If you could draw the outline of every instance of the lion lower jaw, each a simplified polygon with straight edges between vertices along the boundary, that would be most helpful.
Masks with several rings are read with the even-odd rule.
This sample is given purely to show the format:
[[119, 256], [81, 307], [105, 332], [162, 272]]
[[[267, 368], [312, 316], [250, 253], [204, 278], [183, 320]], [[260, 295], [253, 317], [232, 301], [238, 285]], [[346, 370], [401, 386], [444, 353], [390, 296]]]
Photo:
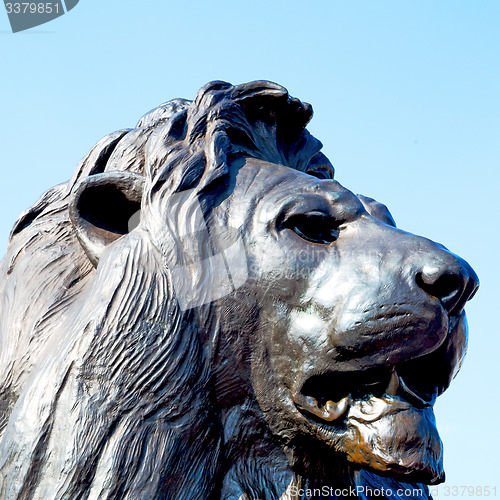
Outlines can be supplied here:
[[406, 401], [396, 396], [372, 397], [366, 400], [351, 401], [341, 421], [324, 422], [317, 417], [308, 420], [311, 424], [315, 425], [322, 440], [346, 457], [348, 461], [359, 467], [388, 474], [406, 482], [420, 482], [428, 484], [437, 484], [444, 481], [443, 458], [442, 444], [437, 430], [432, 406], [417, 408]]
[[298, 394], [293, 395], [294, 403], [309, 421], [317, 427], [324, 440], [333, 447], [347, 456], [348, 461], [362, 467], [403, 477], [407, 480], [436, 484], [444, 480], [442, 460], [442, 445], [436, 427], [432, 405], [421, 398], [408, 388], [394, 372], [383, 395], [377, 396], [369, 395], [355, 400], [349, 395], [336, 402], [328, 401], [321, 407], [315, 398]]
[[[404, 401], [387, 402], [374, 397], [375, 401], [352, 406], [346, 418], [346, 431], [340, 441], [349, 461], [367, 468], [401, 477], [407, 482], [421, 482], [429, 484], [437, 484], [444, 481], [443, 458], [442, 444], [436, 427], [433, 407], [417, 408]], [[371, 403], [376, 408], [370, 408]]]

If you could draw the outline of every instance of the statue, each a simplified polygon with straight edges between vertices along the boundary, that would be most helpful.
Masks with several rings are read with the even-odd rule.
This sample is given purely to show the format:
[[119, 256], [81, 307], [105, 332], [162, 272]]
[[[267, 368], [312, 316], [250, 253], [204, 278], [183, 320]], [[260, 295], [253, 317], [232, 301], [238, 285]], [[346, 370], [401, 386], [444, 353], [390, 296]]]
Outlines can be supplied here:
[[429, 498], [428, 485], [443, 481], [442, 450], [432, 406], [459, 368], [465, 352], [467, 332], [464, 307], [479, 285], [471, 266], [439, 244], [397, 229], [387, 208], [373, 199], [355, 195], [334, 180], [334, 169], [305, 127], [312, 116], [311, 106], [291, 97], [283, 86], [263, 81], [234, 86], [218, 80], [203, 87], [193, 101], [175, 99], [147, 113], [134, 129], [115, 132], [101, 140], [83, 159], [71, 180], [50, 190], [17, 220], [1, 267], [0, 386], [0, 497], [4, 499], [95, 499], [254, 500], [324, 498], [369, 498], [369, 489], [389, 490], [400, 498]]

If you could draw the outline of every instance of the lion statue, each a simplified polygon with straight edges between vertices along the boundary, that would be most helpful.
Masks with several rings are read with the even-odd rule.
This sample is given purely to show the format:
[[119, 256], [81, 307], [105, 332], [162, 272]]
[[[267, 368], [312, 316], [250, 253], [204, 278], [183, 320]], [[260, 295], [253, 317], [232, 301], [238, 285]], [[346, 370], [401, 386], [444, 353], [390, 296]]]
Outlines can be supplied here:
[[203, 87], [193, 101], [175, 99], [147, 113], [134, 129], [117, 131], [101, 140], [81, 162], [71, 180], [51, 189], [16, 221], [1, 268], [0, 377], [0, 498], [5, 499], [53, 499], [284, 500], [318, 498], [430, 498], [428, 485], [443, 482], [442, 449], [432, 406], [459, 368], [466, 349], [467, 330], [464, 307], [479, 285], [471, 266], [439, 244], [397, 229], [386, 207], [372, 199], [352, 193], [334, 180], [334, 167], [320, 151], [322, 144], [304, 129], [312, 116], [312, 107], [290, 96], [285, 88], [265, 80], [235, 86], [217, 80]]

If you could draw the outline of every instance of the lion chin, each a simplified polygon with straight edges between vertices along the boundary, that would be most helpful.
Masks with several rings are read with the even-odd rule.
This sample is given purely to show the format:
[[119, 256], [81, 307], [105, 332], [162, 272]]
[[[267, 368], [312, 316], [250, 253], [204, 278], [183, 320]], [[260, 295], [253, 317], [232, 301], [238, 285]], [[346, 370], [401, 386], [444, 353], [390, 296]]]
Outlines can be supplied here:
[[374, 496], [393, 498], [387, 491], [405, 491], [398, 498], [429, 498], [428, 485], [444, 481], [443, 452], [432, 407], [458, 370], [466, 351], [467, 331], [464, 306], [478, 288], [478, 279], [470, 265], [441, 245], [398, 229], [385, 205], [353, 193], [334, 180], [334, 168], [321, 151], [322, 144], [305, 129], [313, 110], [275, 83], [260, 81], [234, 86], [218, 80], [203, 87], [193, 101], [174, 99], [145, 114], [134, 129], [118, 131], [104, 138], [83, 158], [71, 180], [50, 190], [17, 220], [1, 267], [0, 332], [0, 497], [7, 500], [28, 499], [303, 500], [309, 498], [368, 498], [367, 488], [380, 490]]
[[321, 407], [313, 396], [295, 395], [293, 399], [299, 410], [318, 424], [318, 430], [324, 440], [341, 453], [345, 453], [348, 461], [374, 470], [406, 477], [405, 481], [424, 482], [432, 485], [444, 481], [444, 473], [442, 465], [442, 446], [436, 427], [432, 405], [419, 397], [406, 387], [395, 371], [393, 371], [386, 388], [380, 396], [373, 396], [375, 382], [371, 381], [369, 392], [360, 396], [355, 399], [349, 394], [336, 403], [329, 400]]

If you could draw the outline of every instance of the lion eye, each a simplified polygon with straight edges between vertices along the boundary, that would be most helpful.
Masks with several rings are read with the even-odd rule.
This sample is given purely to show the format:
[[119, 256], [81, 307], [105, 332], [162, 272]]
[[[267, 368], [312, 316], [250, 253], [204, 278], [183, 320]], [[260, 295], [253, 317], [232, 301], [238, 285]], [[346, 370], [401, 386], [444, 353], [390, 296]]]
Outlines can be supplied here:
[[287, 228], [292, 230], [303, 239], [316, 243], [329, 244], [337, 240], [339, 236], [339, 230], [337, 222], [333, 218], [322, 213], [310, 213], [306, 214], [298, 214], [290, 217], [283, 222], [282, 227]]

